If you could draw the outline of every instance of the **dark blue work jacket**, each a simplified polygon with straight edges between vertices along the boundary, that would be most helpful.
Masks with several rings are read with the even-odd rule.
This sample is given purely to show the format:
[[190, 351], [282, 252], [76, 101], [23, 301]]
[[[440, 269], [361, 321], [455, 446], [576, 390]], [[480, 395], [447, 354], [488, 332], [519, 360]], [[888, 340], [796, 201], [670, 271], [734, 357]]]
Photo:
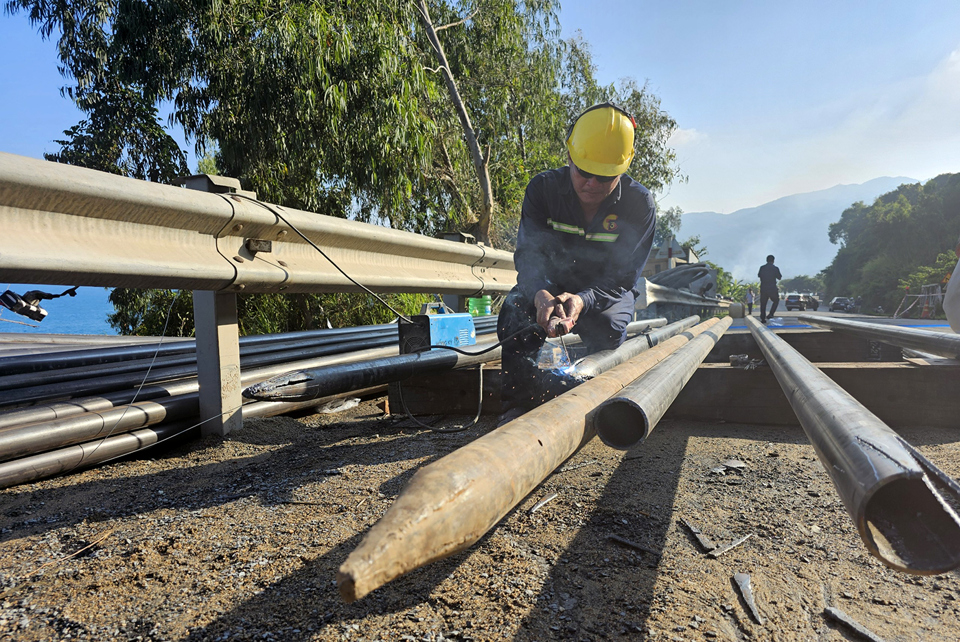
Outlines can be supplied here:
[[583, 212], [571, 181], [569, 166], [537, 174], [528, 184], [523, 204], [515, 257], [519, 287], [524, 296], [532, 300], [537, 291], [545, 289], [556, 295], [562, 292], [577, 293], [584, 301], [584, 312], [605, 310], [632, 293], [649, 255], [653, 241], [656, 219], [655, 201], [649, 191], [627, 175], [621, 175], [619, 184], [604, 201], [590, 224], [585, 225]]

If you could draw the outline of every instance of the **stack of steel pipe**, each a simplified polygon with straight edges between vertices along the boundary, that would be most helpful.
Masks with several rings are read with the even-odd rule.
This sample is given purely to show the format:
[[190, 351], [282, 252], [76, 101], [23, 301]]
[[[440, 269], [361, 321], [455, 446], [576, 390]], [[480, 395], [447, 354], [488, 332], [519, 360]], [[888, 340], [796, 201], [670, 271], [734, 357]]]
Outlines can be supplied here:
[[[136, 386], [176, 380], [196, 376], [195, 342], [176, 341], [154, 345], [120, 347], [41, 354], [37, 355], [0, 358], [0, 406], [22, 405], [65, 398], [107, 393]], [[241, 368], [245, 369], [397, 344], [397, 325], [385, 325], [244, 337], [240, 339]], [[475, 320], [478, 335], [495, 332], [496, 317], [482, 317]]]
[[[37, 404], [0, 413], [0, 487], [20, 483], [66, 470], [56, 462], [76, 460], [86, 466], [101, 460], [103, 453], [115, 453], [116, 448], [143, 447], [170, 432], [165, 426], [187, 422], [187, 427], [198, 418], [199, 404], [194, 341], [179, 340], [167, 343], [45, 353], [0, 359], [0, 376], [7, 405], [32, 401]], [[329, 366], [398, 354], [396, 325], [383, 325], [241, 338], [241, 385], [249, 385], [291, 370]], [[313, 406], [365, 387], [359, 386], [343, 393], [300, 403], [256, 402], [244, 405], [243, 416], [269, 416]], [[481, 317], [474, 320], [478, 335], [490, 335], [496, 331], [496, 317]], [[150, 369], [153, 354], [166, 354], [156, 359], [178, 359], [181, 365]], [[142, 367], [118, 375], [94, 377], [106, 370], [125, 369], [132, 364]], [[111, 448], [86, 448], [86, 443], [103, 444], [112, 439]], [[139, 441], [121, 435], [148, 430]], [[481, 343], [496, 341], [491, 335]], [[18, 378], [26, 385], [17, 387]], [[43, 377], [55, 380], [49, 384]], [[88, 453], [76, 459], [78, 453]]]
[[[103, 387], [76, 379], [57, 384], [44, 384], [58, 400], [78, 390], [91, 394], [0, 412], [0, 487], [25, 482], [76, 467], [93, 465], [116, 455], [117, 449], [146, 447], [181, 431], [170, 432], [169, 425], [191, 426], [198, 419], [199, 403], [194, 354], [181, 352], [187, 345], [192, 351], [193, 342], [180, 340], [166, 349], [166, 357], [194, 356], [194, 363], [171, 367], [160, 373], [137, 371], [97, 379], [97, 384], [107, 379], [109, 388], [123, 381], [125, 388], [103, 392]], [[247, 356], [242, 358], [241, 385], [249, 386], [286, 372], [306, 369], [337, 370], [338, 366], [387, 358], [398, 354], [396, 326], [388, 325], [241, 338]], [[150, 356], [159, 351], [157, 345], [64, 352], [61, 359], [51, 359], [49, 354], [40, 354], [34, 363], [0, 359], [0, 377], [18, 377], [17, 373], [62, 375], [64, 371], [79, 368], [81, 373], [104, 367], [118, 367], [140, 360], [148, 347]], [[365, 384], [358, 378], [334, 391], [305, 398], [269, 399], [244, 404], [243, 417], [270, 416], [318, 405], [345, 395], [386, 390], [382, 383]], [[496, 330], [496, 317], [475, 318], [478, 335], [491, 335]], [[309, 344], [300, 349], [263, 352], [263, 346], [288, 346], [296, 336]], [[633, 333], [664, 325], [665, 319], [656, 319], [632, 324], [627, 329]], [[478, 361], [478, 357], [460, 356], [444, 367], [456, 367]], [[481, 348], [497, 341], [492, 335], [479, 340]], [[10, 394], [31, 392], [31, 387], [9, 389]], [[96, 448], [88, 445], [109, 443], [110, 447]], [[483, 359], [496, 359], [495, 352]], [[328, 345], [317, 339], [330, 338]], [[126, 433], [140, 435], [135, 440]], [[180, 378], [167, 381], [171, 374]]]

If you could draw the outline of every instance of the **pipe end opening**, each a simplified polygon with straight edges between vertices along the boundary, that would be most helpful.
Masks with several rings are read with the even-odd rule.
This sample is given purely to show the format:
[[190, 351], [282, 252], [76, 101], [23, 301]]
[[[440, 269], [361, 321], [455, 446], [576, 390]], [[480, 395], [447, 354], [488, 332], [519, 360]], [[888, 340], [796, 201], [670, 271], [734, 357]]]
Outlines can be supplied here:
[[609, 447], [621, 450], [628, 450], [644, 440], [647, 430], [647, 418], [642, 409], [624, 400], [616, 400], [605, 403], [599, 407], [594, 418], [597, 433], [602, 442]]
[[883, 486], [870, 497], [864, 512], [865, 527], [864, 538], [870, 550], [887, 565], [904, 572], [921, 575], [931, 575], [947, 572], [960, 566], [960, 524], [954, 511], [947, 509], [937, 491], [922, 478], [901, 478]]

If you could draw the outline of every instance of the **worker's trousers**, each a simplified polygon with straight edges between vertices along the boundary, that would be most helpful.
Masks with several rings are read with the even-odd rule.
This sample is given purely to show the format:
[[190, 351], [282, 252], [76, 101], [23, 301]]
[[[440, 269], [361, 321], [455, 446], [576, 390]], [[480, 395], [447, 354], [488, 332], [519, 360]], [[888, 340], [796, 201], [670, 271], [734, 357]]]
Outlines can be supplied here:
[[[760, 291], [760, 312], [761, 322], [774, 317], [778, 307], [779, 300], [779, 295], [777, 291], [769, 292]], [[768, 300], [773, 302], [769, 313], [767, 313], [767, 304]]]
[[[536, 324], [536, 309], [532, 301], [524, 297], [516, 286], [508, 295], [499, 314], [498, 325], [498, 336], [501, 340], [522, 329], [535, 327], [504, 343], [501, 354], [501, 411], [516, 408], [530, 409], [561, 394], [575, 385], [576, 381], [568, 375], [552, 370], [541, 370], [538, 366], [538, 356], [546, 337], [546, 332]], [[627, 324], [633, 320], [635, 296], [629, 292], [604, 310], [594, 310], [582, 314], [572, 332], [579, 335], [588, 352], [618, 348], [625, 340]]]

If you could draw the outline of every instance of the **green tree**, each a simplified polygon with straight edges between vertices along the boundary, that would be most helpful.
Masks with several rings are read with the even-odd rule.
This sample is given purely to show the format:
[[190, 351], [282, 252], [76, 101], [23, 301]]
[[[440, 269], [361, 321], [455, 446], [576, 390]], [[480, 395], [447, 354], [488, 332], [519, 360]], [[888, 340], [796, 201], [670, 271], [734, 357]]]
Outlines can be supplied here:
[[658, 212], [654, 241], [654, 246], [660, 246], [668, 239], [676, 236], [680, 229], [682, 223], [681, 218], [683, 212], [681, 208], [675, 206]]
[[[56, 35], [62, 70], [69, 84], [64, 90], [89, 116], [68, 133], [56, 160], [154, 180], [167, 180], [184, 172], [183, 155], [157, 118], [159, 106], [172, 106], [168, 126], [180, 128], [204, 161], [203, 170], [236, 177], [265, 200], [331, 215], [349, 217], [432, 235], [447, 228], [474, 225], [501, 247], [512, 248], [524, 187], [535, 173], [564, 163], [563, 136], [567, 123], [585, 106], [601, 100], [616, 100], [634, 113], [640, 126], [632, 175], [656, 192], [679, 176], [667, 141], [676, 125], [649, 90], [629, 80], [608, 87], [597, 84], [588, 45], [581, 39], [562, 41], [553, 0], [429, 2], [429, 8], [451, 72], [490, 176], [491, 199], [483, 195], [461, 121], [449, 96], [414, 3], [397, 0], [265, 3], [261, 0], [240, 0], [229, 5], [162, 0], [144, 3], [103, 0], [7, 0], [8, 13], [26, 13], [45, 39]], [[305, 311], [326, 306], [322, 298], [293, 305], [305, 322], [318, 317]], [[484, 211], [499, 213], [488, 223]]]
[[779, 285], [784, 291], [789, 292], [814, 293], [821, 292], [824, 287], [822, 277], [818, 275], [812, 276], [804, 275], [800, 275], [792, 278], [781, 280]]
[[907, 184], [879, 197], [870, 206], [859, 201], [843, 212], [839, 220], [829, 227], [830, 240], [840, 246], [831, 264], [823, 273], [824, 287], [829, 296], [862, 296], [864, 310], [880, 306], [894, 311], [902, 298], [904, 282], [915, 283], [916, 275], [932, 275], [942, 269], [942, 254], [952, 251], [960, 226], [960, 174], [944, 174], [922, 184]]

